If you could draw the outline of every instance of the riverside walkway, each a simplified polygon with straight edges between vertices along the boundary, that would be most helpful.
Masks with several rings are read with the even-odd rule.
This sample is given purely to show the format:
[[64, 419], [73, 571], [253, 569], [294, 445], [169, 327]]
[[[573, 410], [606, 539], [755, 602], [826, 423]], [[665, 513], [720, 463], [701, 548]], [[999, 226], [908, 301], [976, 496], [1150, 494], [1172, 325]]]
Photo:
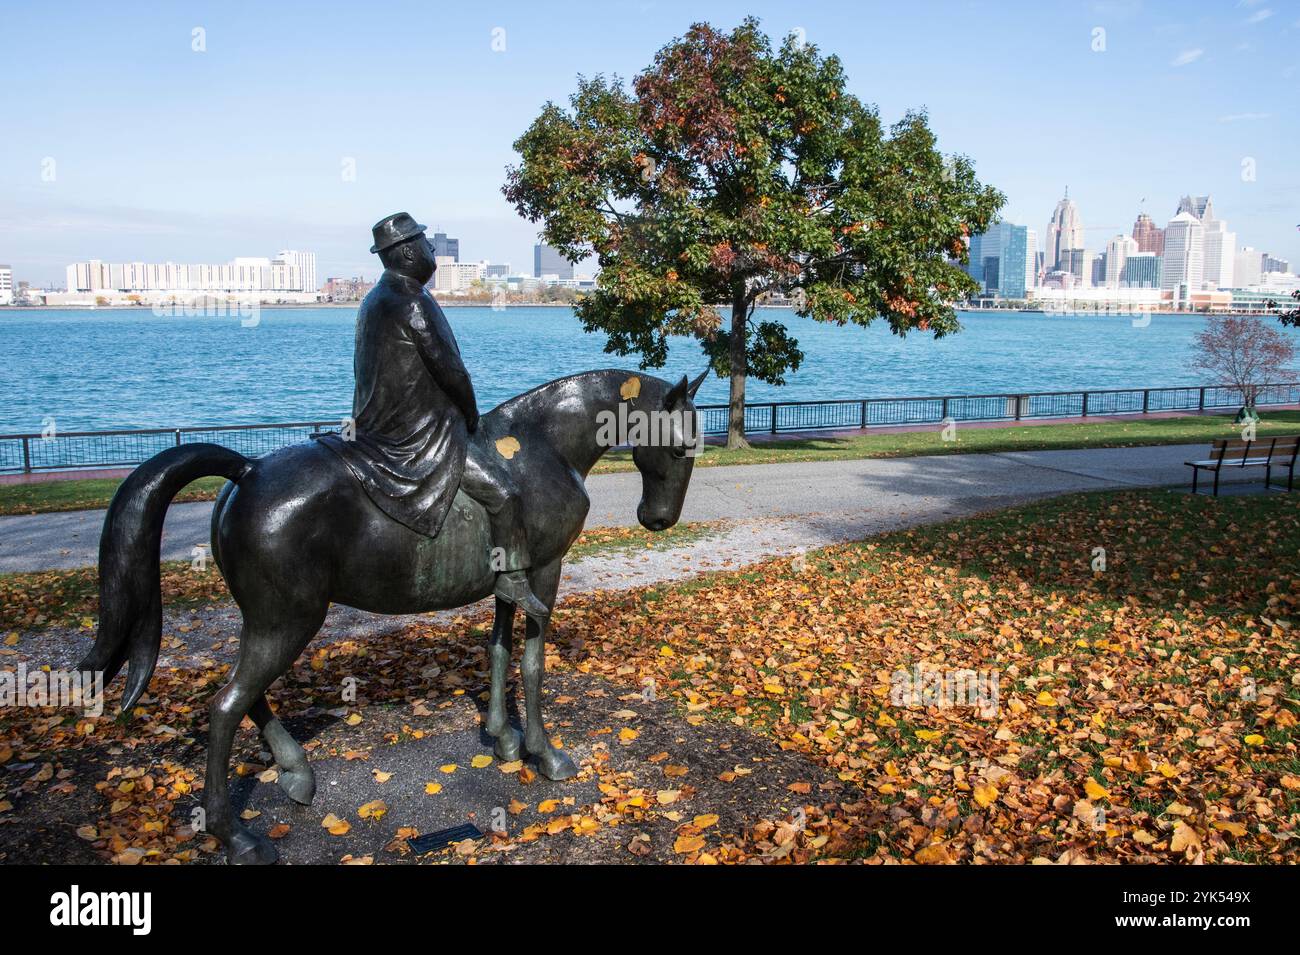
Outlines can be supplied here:
[[[728, 521], [731, 529], [709, 546], [719, 566], [733, 566], [776, 553], [784, 553], [1068, 492], [1144, 486], [1187, 486], [1190, 479], [1182, 462], [1205, 451], [1203, 444], [1151, 447], [1019, 452], [811, 462], [696, 468], [681, 521]], [[0, 517], [0, 572], [21, 572], [95, 565], [103, 510]], [[642, 484], [639, 473], [595, 474], [586, 482], [591, 500], [588, 527], [633, 525]], [[208, 543], [211, 502], [173, 504], [167, 515], [162, 546], [163, 560], [189, 559], [196, 545]]]

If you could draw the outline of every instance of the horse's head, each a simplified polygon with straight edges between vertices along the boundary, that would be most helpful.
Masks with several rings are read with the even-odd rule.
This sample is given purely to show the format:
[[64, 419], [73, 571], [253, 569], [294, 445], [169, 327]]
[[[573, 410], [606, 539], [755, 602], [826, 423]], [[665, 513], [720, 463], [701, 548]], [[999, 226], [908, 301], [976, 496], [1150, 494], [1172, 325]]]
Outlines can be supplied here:
[[679, 518], [692, 471], [695, 456], [703, 445], [693, 398], [707, 374], [707, 370], [691, 383], [684, 377], [665, 393], [657, 422], [652, 422], [645, 440], [634, 444], [633, 459], [642, 476], [642, 498], [637, 509], [637, 517], [642, 526], [652, 531], [662, 531], [674, 525]]

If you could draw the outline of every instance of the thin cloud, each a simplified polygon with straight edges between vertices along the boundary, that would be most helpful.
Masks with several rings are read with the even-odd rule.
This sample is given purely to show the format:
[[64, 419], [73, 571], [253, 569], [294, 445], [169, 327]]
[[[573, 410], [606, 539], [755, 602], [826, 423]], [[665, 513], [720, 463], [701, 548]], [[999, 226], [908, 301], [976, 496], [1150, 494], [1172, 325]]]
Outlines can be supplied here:
[[1181, 52], [1171, 61], [1171, 65], [1177, 67], [1187, 65], [1199, 59], [1203, 55], [1204, 50], [1200, 48], [1193, 48]]
[[1272, 115], [1268, 113], [1246, 112], [1247, 113], [1231, 114], [1218, 117], [1218, 122], [1223, 123], [1228, 123], [1242, 121], [1252, 121], [1269, 119]]
[[1268, 19], [1273, 16], [1274, 11], [1268, 7], [1257, 11], [1249, 16], [1246, 20], [1246, 24], [1256, 24]]

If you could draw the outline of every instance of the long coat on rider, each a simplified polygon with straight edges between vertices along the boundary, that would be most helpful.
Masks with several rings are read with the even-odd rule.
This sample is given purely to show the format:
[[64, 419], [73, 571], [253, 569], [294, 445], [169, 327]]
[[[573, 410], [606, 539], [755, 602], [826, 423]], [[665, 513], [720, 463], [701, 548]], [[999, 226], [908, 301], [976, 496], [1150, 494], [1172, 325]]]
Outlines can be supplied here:
[[466, 452], [466, 414], [477, 418], [474, 391], [451, 330], [438, 304], [416, 280], [388, 270], [363, 301], [358, 314], [355, 351], [354, 440], [331, 434], [321, 439], [340, 456], [361, 483], [370, 499], [391, 518], [424, 535], [437, 535], [461, 482]]

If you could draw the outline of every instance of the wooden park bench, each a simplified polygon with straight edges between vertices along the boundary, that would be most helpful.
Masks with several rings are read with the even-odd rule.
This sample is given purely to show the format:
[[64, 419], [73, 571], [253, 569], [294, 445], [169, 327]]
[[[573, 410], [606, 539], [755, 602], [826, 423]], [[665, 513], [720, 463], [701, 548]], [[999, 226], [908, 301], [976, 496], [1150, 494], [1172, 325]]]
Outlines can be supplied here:
[[1199, 474], [1201, 470], [1214, 472], [1213, 493], [1217, 498], [1221, 471], [1226, 468], [1265, 467], [1266, 489], [1272, 486], [1272, 469], [1284, 468], [1288, 471], [1287, 492], [1291, 490], [1300, 442], [1300, 436], [1289, 436], [1250, 441], [1238, 439], [1217, 439], [1212, 444], [1210, 456], [1207, 460], [1185, 462], [1193, 471], [1192, 494], [1197, 493]]

